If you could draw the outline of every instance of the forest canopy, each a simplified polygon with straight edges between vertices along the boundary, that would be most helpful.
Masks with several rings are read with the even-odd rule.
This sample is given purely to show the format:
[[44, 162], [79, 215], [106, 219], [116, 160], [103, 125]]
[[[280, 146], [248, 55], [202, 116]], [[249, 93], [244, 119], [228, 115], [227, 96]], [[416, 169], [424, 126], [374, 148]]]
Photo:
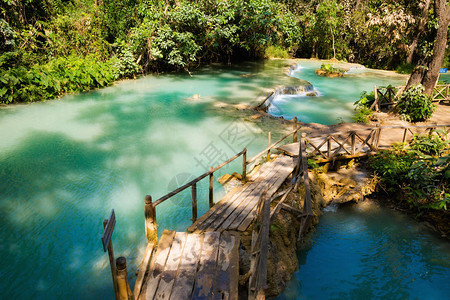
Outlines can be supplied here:
[[[57, 97], [65, 93], [90, 89], [107, 85], [119, 78], [132, 77], [140, 73], [180, 70], [188, 71], [200, 65], [215, 62], [230, 63], [234, 61], [256, 59], [274, 55], [279, 56], [330, 58], [359, 63], [376, 68], [411, 70], [423, 57], [431, 57], [438, 24], [433, 2], [429, 0], [416, 1], [396, 0], [314, 0], [310, 1], [238, 0], [163, 1], [159, 0], [25, 0], [21, 1], [0, 0], [0, 103], [34, 101]], [[449, 49], [447, 45], [444, 65], [448, 66]]]

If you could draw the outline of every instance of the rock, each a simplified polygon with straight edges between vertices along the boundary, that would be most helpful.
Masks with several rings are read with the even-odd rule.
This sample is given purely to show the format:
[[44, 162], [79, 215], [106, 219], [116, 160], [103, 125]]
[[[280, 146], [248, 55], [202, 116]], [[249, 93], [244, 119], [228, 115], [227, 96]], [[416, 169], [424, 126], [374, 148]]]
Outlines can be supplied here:
[[317, 93], [315, 92], [310, 92], [306, 93], [306, 96], [311, 97], [316, 97], [317, 95]]
[[231, 176], [239, 180], [242, 180], [242, 175], [236, 172], [233, 172]]
[[238, 110], [245, 110], [250, 108], [250, 106], [249, 105], [244, 103], [242, 103], [238, 104], [232, 106]]
[[345, 199], [346, 202], [353, 202], [351, 201], [358, 203], [358, 202], [361, 198], [361, 196], [358, 192], [354, 192], [352, 193], [348, 196]]
[[255, 114], [251, 116], [250, 119], [255, 120], [257, 120], [261, 118], [263, 116], [260, 114]]
[[219, 178], [218, 181], [220, 184], [224, 185], [229, 182], [229, 181], [233, 179], [233, 176], [229, 174], [225, 174]]
[[349, 178], [343, 177], [345, 178], [340, 179], [339, 182], [340, 183], [341, 183], [345, 185], [350, 187], [351, 188], [355, 188], [357, 186], [357, 182]]

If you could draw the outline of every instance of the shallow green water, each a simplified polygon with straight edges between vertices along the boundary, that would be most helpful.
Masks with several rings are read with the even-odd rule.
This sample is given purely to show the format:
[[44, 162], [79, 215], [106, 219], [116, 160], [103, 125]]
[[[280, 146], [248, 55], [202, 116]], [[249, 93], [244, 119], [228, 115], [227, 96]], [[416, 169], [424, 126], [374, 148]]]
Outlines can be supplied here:
[[450, 245], [448, 241], [436, 236], [429, 229], [405, 216], [389, 209], [363, 203], [359, 205], [345, 206], [336, 210], [328, 209], [321, 217], [310, 243], [298, 252], [299, 269], [288, 284], [285, 292], [276, 299], [448, 299], [450, 292]]
[[[102, 250], [100, 239], [103, 219], [115, 208], [117, 221], [113, 239], [115, 254], [127, 256], [131, 282], [145, 243], [144, 230], [143, 201], [145, 195], [150, 194], [156, 199], [173, 189], [192, 176], [201, 174], [211, 165], [216, 165], [247, 146], [249, 150], [249, 157], [263, 149], [267, 143], [265, 129], [274, 130], [274, 139], [278, 137], [279, 121], [247, 122], [248, 113], [217, 107], [218, 101], [228, 103], [252, 102], [256, 97], [264, 94], [263, 88], [271, 88], [277, 85], [291, 85], [299, 81], [284, 75], [285, 61], [268, 61], [227, 67], [215, 66], [196, 71], [192, 77], [186, 74], [172, 74], [144, 77], [134, 81], [123, 81], [111, 87], [43, 103], [12, 106], [0, 109], [0, 237], [0, 254], [4, 261], [0, 275], [0, 287], [4, 299], [110, 299], [113, 294], [107, 256]], [[185, 230], [191, 222], [190, 190], [157, 207], [159, 229]], [[207, 209], [206, 181], [199, 185], [199, 216]], [[241, 160], [220, 173], [239, 171]], [[225, 193], [217, 182], [215, 200]], [[318, 86], [322, 93], [327, 93], [326, 86]]]
[[381, 86], [387, 86], [390, 84], [394, 86], [405, 84], [406, 77], [402, 75], [397, 75], [383, 71], [368, 69], [351, 69], [344, 77], [338, 78], [329, 78], [320, 76], [315, 74], [315, 70], [319, 68], [323, 62], [303, 60], [298, 63], [299, 67], [292, 72], [292, 76], [308, 81], [313, 85], [318, 94], [315, 98], [302, 95], [281, 95], [276, 98], [269, 110], [270, 113], [276, 116], [282, 116], [290, 120], [297, 115], [299, 120], [308, 123], [313, 122], [323, 124], [333, 124], [341, 122], [351, 122], [351, 118], [353, 114], [353, 103], [358, 100], [362, 91], [373, 91], [374, 85]]

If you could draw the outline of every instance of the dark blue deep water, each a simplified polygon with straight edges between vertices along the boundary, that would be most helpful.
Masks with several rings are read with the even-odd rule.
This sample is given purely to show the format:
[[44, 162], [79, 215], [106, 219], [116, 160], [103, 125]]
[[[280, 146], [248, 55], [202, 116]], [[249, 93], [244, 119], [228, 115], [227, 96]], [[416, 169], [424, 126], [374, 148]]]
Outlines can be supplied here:
[[305, 247], [298, 252], [299, 270], [294, 274], [285, 291], [278, 299], [450, 299], [450, 243], [429, 230], [429, 229], [406, 216], [386, 208], [380, 207], [374, 204], [363, 203], [358, 205], [341, 207], [336, 210], [330, 209], [323, 214], [310, 242], [306, 243]]

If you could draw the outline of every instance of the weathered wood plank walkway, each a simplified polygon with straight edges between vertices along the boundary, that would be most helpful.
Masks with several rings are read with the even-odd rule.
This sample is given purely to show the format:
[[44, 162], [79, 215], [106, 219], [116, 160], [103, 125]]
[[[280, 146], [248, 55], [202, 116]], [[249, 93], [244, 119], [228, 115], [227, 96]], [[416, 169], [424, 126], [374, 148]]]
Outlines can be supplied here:
[[253, 220], [256, 214], [256, 206], [263, 192], [267, 190], [267, 196], [271, 197], [286, 179], [293, 171], [296, 165], [296, 159], [286, 156], [281, 155], [274, 160], [263, 165], [254, 177], [253, 181], [248, 182], [241, 187], [238, 187], [229, 192], [223, 199], [218, 202], [206, 213], [195, 222], [188, 229], [189, 232], [199, 233], [207, 231], [222, 231], [226, 230], [245, 231]]
[[237, 299], [238, 291], [239, 263], [239, 236], [224, 232], [207, 232], [200, 234], [189, 234], [185, 232], [178, 232], [165, 230], [159, 242], [157, 250], [152, 256], [140, 294], [134, 297], [141, 300], [159, 299]]

